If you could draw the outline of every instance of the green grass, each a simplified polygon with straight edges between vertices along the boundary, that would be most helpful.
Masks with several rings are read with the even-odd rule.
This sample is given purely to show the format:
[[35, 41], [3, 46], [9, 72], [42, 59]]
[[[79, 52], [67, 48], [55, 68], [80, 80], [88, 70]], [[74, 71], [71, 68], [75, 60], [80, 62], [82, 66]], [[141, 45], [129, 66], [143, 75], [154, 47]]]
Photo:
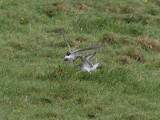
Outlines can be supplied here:
[[[145, 4], [144, 0], [125, 0], [121, 1], [115, 0], [103, 0], [99, 1], [83, 0], [52, 0], [1, 0], [0, 3], [0, 76], [0, 120], [51, 120], [55, 119], [66, 120], [83, 120], [87, 119], [106, 120], [159, 120], [160, 116], [160, 79], [160, 53], [160, 4], [159, 0], [148, 0], [149, 2]], [[103, 44], [106, 48], [95, 50], [97, 53], [93, 59], [93, 63], [99, 60], [102, 64], [100, 68], [93, 72], [91, 76], [74, 67], [81, 61], [77, 60], [74, 64], [66, 63], [61, 61], [65, 54], [65, 51], [68, 49], [63, 40], [61, 33], [61, 28], [65, 28], [67, 38], [73, 49], [82, 48], [91, 45]], [[85, 51], [80, 54], [84, 55], [94, 51]]]

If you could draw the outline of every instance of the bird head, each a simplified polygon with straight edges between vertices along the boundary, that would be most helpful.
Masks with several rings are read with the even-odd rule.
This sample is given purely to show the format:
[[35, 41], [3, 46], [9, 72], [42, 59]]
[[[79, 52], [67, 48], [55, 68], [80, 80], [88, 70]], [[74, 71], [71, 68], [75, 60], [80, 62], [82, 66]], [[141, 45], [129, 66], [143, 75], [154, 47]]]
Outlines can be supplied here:
[[68, 50], [66, 54], [67, 56], [71, 55], [71, 54]]
[[74, 58], [71, 56], [66, 56], [62, 59], [63, 63], [64, 61], [67, 62], [65, 61], [72, 62], [73, 62]]

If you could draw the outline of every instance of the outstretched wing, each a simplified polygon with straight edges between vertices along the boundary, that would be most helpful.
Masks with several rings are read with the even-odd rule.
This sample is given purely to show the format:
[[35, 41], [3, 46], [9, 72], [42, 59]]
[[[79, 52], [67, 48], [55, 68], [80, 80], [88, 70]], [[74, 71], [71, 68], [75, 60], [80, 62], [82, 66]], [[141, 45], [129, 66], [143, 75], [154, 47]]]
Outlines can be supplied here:
[[64, 29], [62, 29], [62, 34], [65, 42], [69, 49], [69, 52], [71, 52], [71, 48], [69, 44], [66, 39]]
[[89, 61], [88, 60], [84, 63], [82, 63], [86, 66], [92, 68], [93, 66], [93, 64]]
[[92, 62], [90, 61], [92, 57], [97, 53], [95, 52], [92, 53], [85, 56], [81, 57], [81, 59], [84, 65], [92, 68], [93, 66]]
[[90, 61], [92, 57], [97, 53], [95, 52], [92, 53], [85, 56], [85, 58], [89, 61]]
[[72, 52], [72, 53], [76, 53], [76, 52], [88, 50], [100, 48], [105, 47], [102, 45], [95, 45], [93, 46], [87, 47], [82, 49], [78, 49], [78, 50]]

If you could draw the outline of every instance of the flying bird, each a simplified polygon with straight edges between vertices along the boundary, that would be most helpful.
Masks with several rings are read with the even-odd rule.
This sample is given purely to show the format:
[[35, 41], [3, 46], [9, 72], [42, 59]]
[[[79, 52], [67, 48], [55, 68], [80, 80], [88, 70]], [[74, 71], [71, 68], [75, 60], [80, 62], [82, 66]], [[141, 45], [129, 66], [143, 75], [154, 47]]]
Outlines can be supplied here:
[[96, 69], [96, 68], [100, 66], [100, 62], [97, 63], [93, 65], [91, 61], [91, 58], [97, 53], [95, 52], [92, 53], [85, 56], [78, 56], [76, 57], [80, 57], [80, 58], [82, 62], [83, 63], [81, 63], [77, 65], [81, 70], [85, 72], [89, 72], [90, 75], [92, 73], [90, 72]]
[[66, 56], [61, 60], [64, 61], [73, 62], [75, 57], [78, 56], [78, 52], [88, 50], [100, 48], [105, 47], [102, 45], [96, 45], [87, 47], [82, 49], [77, 49], [79, 50], [72, 51], [70, 46], [66, 39], [64, 31], [64, 30], [63, 28], [62, 33], [63, 37], [65, 42], [69, 49], [70, 50], [66, 52]]

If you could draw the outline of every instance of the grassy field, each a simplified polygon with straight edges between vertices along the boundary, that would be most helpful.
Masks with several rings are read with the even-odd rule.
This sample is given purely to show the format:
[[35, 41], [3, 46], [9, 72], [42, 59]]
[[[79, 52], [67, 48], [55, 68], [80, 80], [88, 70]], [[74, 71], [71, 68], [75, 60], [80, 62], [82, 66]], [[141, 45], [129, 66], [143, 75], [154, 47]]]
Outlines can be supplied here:
[[[160, 120], [160, 28], [160, 0], [148, 0], [148, 3], [143, 0], [1, 0], [0, 3], [0, 91], [0, 120], [51, 120], [55, 119], [64, 120], [85, 120], [89, 119], [102, 120]], [[61, 28], [65, 28], [67, 39], [74, 50], [92, 45], [102, 44], [105, 45], [104, 49], [93, 50], [98, 53], [92, 59], [93, 63], [100, 62], [102, 63], [100, 68], [93, 72], [91, 76], [75, 67], [81, 60], [77, 60], [74, 64], [69, 63], [65, 63], [61, 61], [68, 49], [63, 40], [61, 33]], [[80, 54], [85, 55], [94, 51], [85, 51]]]

